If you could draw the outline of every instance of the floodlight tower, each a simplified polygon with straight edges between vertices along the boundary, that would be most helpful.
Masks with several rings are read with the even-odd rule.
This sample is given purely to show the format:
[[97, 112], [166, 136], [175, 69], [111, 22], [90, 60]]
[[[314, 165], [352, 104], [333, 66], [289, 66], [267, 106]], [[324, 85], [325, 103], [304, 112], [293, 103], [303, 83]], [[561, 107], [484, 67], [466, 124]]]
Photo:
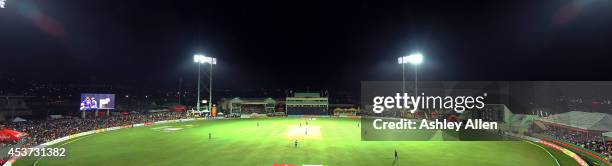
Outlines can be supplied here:
[[415, 67], [415, 95], [418, 95], [418, 87], [417, 83], [418, 79], [418, 65], [422, 63], [424, 59], [423, 55], [422, 54], [417, 52], [418, 53], [414, 53], [407, 56], [399, 57], [398, 59], [398, 63], [402, 65], [402, 90], [404, 94], [405, 88], [405, 70], [404, 72], [405, 67], [404, 67], [406, 63], [409, 63], [414, 65]]
[[212, 77], [213, 65], [215, 65], [217, 61], [216, 62], [216, 58], [210, 57], [205, 56], [200, 54], [196, 54], [193, 58], [195, 63], [198, 63], [198, 86], [197, 105], [197, 111], [200, 112], [200, 103], [202, 102], [200, 99], [200, 74], [201, 64], [205, 64], [206, 63], [210, 64], [209, 77], [209, 94], [208, 107], [209, 111], [211, 111], [212, 101]]

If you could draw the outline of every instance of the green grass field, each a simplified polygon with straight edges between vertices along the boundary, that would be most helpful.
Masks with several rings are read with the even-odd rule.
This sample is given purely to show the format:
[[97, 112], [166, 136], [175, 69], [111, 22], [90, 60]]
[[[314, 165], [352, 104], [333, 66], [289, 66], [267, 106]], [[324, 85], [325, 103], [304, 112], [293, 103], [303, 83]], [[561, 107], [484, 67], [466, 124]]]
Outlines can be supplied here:
[[[15, 165], [95, 165], [215, 165], [223, 166], [232, 165], [246, 165], [269, 166], [276, 163], [305, 164], [318, 164], [326, 166], [337, 165], [446, 165], [508, 165], [517, 166], [548, 165], [553, 166], [557, 165], [554, 159], [543, 149], [535, 145], [521, 141], [486, 142], [472, 141], [360, 141], [360, 129], [357, 125], [358, 119], [334, 119], [320, 118], [309, 122], [309, 132], [306, 137], [298, 124], [304, 123], [305, 119], [291, 118], [266, 119], [218, 120], [162, 124], [144, 127], [119, 130], [82, 137], [58, 144], [67, 149], [67, 157], [63, 159], [20, 160]], [[560, 165], [577, 165], [572, 159], [554, 150], [548, 149], [559, 161]], [[399, 160], [395, 161], [393, 157], [394, 148], [398, 148]], [[296, 149], [293, 144], [296, 138], [299, 143]], [[212, 140], [208, 139], [208, 133], [212, 133]]]

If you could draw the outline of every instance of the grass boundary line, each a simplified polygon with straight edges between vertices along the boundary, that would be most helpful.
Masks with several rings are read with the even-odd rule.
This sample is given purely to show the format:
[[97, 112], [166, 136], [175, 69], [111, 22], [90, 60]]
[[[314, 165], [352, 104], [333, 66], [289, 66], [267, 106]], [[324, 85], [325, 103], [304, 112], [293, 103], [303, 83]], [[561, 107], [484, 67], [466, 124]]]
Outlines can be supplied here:
[[[56, 147], [61, 147], [71, 143], [74, 142], [78, 141], [82, 139], [87, 138], [91, 136], [95, 135], [98, 133], [93, 133], [95, 134], [92, 134], [78, 138], [71, 140], [68, 141], [63, 143]], [[36, 160], [32, 165], [32, 166], [36, 166], [42, 158], [46, 157], [44, 156], [42, 156]]]
[[557, 158], [549, 151], [543, 147], [535, 143], [528, 141], [523, 141], [529, 143], [536, 146], [540, 148], [549, 154], [551, 157], [552, 158], [554, 159], [557, 165], [557, 166], [561, 166]]

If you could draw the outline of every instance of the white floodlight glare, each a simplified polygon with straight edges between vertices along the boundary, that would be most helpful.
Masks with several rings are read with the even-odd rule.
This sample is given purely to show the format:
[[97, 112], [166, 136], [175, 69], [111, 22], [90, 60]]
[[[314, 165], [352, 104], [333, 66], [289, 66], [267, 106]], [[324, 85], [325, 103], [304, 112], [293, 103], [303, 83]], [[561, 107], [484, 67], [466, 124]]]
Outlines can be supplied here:
[[216, 58], [204, 56], [204, 55], [197, 54], [195, 55], [194, 56], [194, 62], [199, 63], [203, 63], [216, 64]]
[[6, 2], [6, 0], [0, 0], [0, 8], [5, 8]]
[[421, 64], [423, 61], [423, 55], [420, 53], [415, 53], [408, 56], [399, 57], [398, 59], [398, 63], [401, 64], [410, 63], [416, 65]]
[[408, 58], [409, 62], [409, 63], [417, 65], [422, 63], [424, 58], [423, 59], [423, 55], [420, 53], [414, 53], [416, 54], [411, 54], [409, 57], [408, 55], [409, 59]]

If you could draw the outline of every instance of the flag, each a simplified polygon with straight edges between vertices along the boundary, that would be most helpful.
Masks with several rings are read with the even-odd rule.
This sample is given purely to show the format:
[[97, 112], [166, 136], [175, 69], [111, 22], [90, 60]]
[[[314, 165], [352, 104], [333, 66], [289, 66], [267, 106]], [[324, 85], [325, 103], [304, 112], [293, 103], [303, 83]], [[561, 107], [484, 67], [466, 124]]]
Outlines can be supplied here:
[[28, 134], [17, 131], [8, 129], [2, 129], [4, 130], [0, 130], [0, 140], [12, 140], [17, 141], [26, 136]]

